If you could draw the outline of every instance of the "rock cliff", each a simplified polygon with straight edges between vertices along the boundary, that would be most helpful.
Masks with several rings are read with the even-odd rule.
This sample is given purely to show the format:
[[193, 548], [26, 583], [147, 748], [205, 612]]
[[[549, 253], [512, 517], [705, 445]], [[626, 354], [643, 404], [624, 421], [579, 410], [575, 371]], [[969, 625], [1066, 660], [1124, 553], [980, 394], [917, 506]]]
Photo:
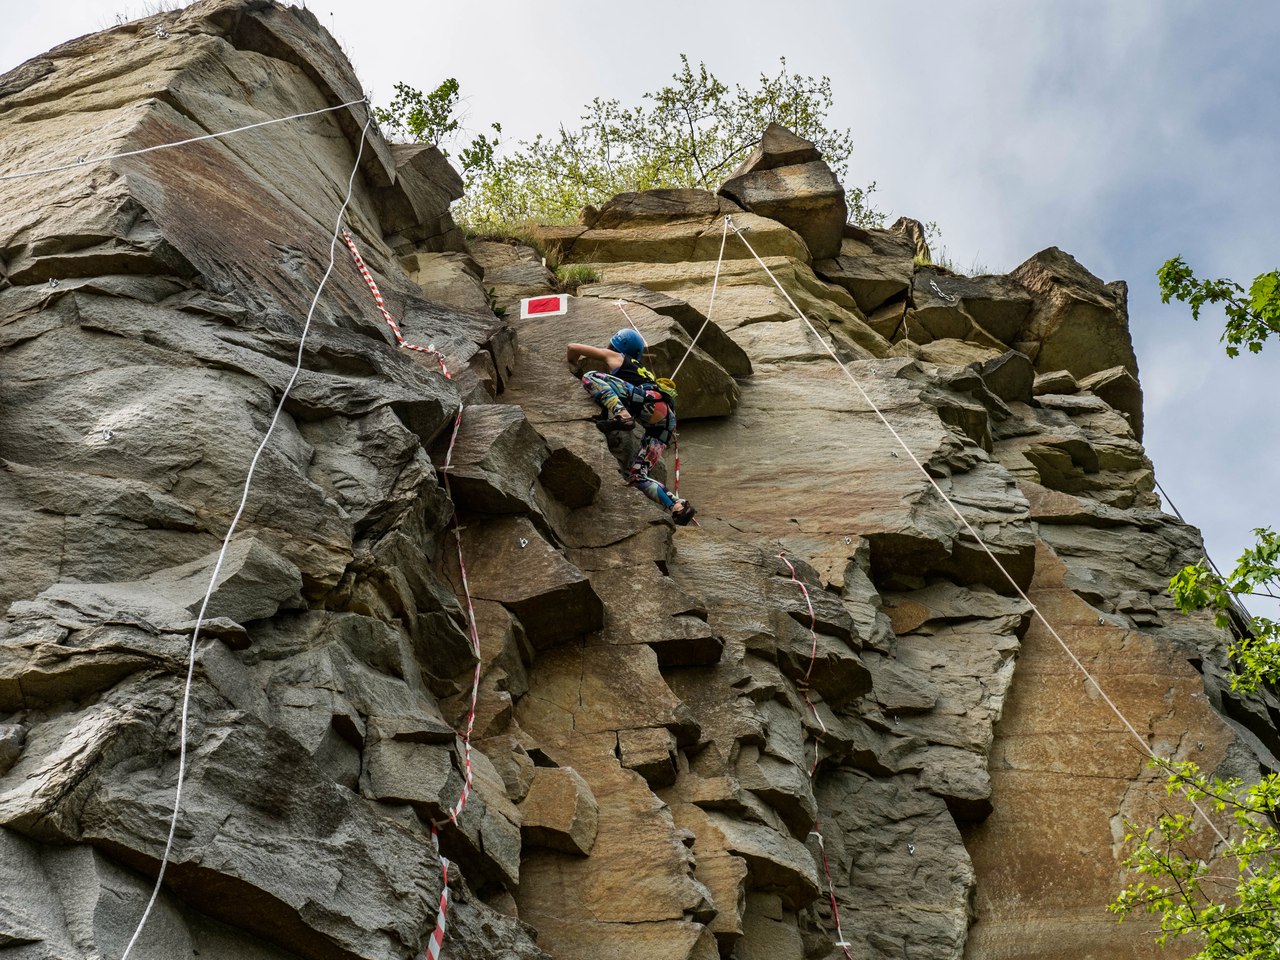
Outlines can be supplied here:
[[[238, 508], [249, 463], [289, 379], [353, 169], [346, 222], [407, 338], [442, 350], [455, 376], [397, 345], [341, 244], [301, 351], [302, 368], [263, 456], [213, 591], [196, 651], [183, 797], [164, 887], [133, 957], [360, 960], [420, 957], [437, 920], [442, 854], [452, 860], [446, 958], [643, 958], [647, 960], [1155, 956], [1150, 929], [1112, 921], [1102, 909], [1120, 885], [1120, 819], [1150, 817], [1163, 796], [1137, 745], [995, 564], [996, 557], [1156, 752], [1245, 776], [1277, 761], [1276, 703], [1230, 692], [1221, 631], [1173, 611], [1163, 584], [1202, 550], [1198, 532], [1161, 511], [1141, 441], [1142, 402], [1122, 283], [1103, 283], [1057, 248], [1039, 252], [1007, 276], [961, 277], [918, 263], [914, 231], [846, 227], [843, 191], [811, 145], [776, 127], [718, 194], [683, 190], [621, 195], [571, 227], [541, 228], [540, 243], [559, 262], [591, 264], [601, 279], [576, 290], [563, 316], [518, 320], [517, 299], [555, 288], [539, 252], [512, 240], [465, 240], [448, 213], [462, 182], [434, 148], [389, 145], [371, 128], [350, 64], [310, 13], [261, 0], [206, 1], [73, 41], [0, 77], [0, 173], [34, 170], [122, 152], [134, 155], [0, 183], [0, 957], [25, 960], [120, 956], [150, 895], [174, 808], [185, 659], [218, 550]], [[567, 340], [602, 342], [630, 316], [668, 370], [703, 328], [723, 238], [715, 312], [680, 375], [682, 491], [699, 506], [701, 528], [679, 528], [619, 478], [628, 441], [603, 437], [563, 353]], [[920, 473], [736, 236], [729, 215], [929, 473]], [[470, 800], [450, 823], [466, 777], [465, 729], [473, 674], [459, 538], [481, 643]], [[343, 108], [167, 150], [144, 148], [346, 103]], [[464, 404], [446, 495], [441, 475], [459, 402]], [[938, 494], [940, 489], [991, 548], [989, 556]]]

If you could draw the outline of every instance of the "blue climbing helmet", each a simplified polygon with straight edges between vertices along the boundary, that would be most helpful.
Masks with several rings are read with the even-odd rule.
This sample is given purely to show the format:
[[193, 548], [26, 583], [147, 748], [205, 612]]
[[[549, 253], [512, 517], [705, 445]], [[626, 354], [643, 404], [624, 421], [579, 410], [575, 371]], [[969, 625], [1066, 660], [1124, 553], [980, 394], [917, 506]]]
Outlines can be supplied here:
[[639, 357], [647, 346], [641, 334], [634, 329], [624, 328], [617, 332], [610, 341], [610, 348], [626, 356], [633, 357]]

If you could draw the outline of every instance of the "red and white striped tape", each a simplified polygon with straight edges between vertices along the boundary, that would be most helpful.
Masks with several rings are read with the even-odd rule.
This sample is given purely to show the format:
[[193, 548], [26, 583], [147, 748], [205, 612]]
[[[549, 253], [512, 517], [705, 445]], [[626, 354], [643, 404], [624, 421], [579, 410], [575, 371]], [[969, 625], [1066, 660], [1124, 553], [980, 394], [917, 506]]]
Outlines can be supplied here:
[[350, 233], [344, 229], [342, 235], [352, 255], [357, 268], [371, 290], [378, 309], [391, 329], [399, 347], [428, 354], [434, 357], [446, 379], [452, 379], [443, 356], [434, 345], [421, 346], [406, 341], [398, 324], [386, 308], [385, 302], [371, 274], [361, 256]]
[[[462, 544], [461, 525], [455, 508], [454, 529], [461, 580], [466, 603], [469, 642], [476, 662], [467, 721], [463, 735], [464, 755], [464, 782], [458, 801], [448, 814], [449, 821], [455, 825], [468, 801], [473, 783], [472, 739], [481, 673], [480, 646], [473, 601], [470, 591]], [[448, 904], [448, 880], [450, 861], [439, 852], [438, 824], [431, 823], [432, 843], [441, 860], [443, 881], [436, 925], [426, 947], [426, 960], [440, 960], [446, 927]], [[464, 405], [459, 403], [442, 471], [446, 495], [449, 501], [453, 502], [449, 478], [452, 458], [462, 422]]]
[[[467, 608], [468, 639], [476, 662], [473, 679], [467, 723], [463, 734], [464, 782], [458, 801], [449, 812], [448, 820], [455, 825], [468, 801], [473, 784], [472, 739], [481, 675], [480, 645], [472, 597], [470, 591], [462, 546], [461, 527], [455, 508], [454, 517], [455, 536], [461, 580]], [[350, 233], [344, 229], [342, 234], [358, 270], [371, 291], [378, 309], [391, 329], [399, 346], [433, 356], [445, 377], [452, 379], [443, 356], [433, 345], [422, 346], [406, 342], [398, 324], [386, 308], [385, 302]], [[427, 960], [439, 960], [443, 945], [448, 911], [448, 881], [450, 861], [440, 853], [437, 823], [431, 823], [432, 844], [441, 861], [443, 883], [435, 928], [427, 944], [426, 953]], [[452, 457], [462, 422], [464, 405], [459, 403], [442, 472], [446, 496], [453, 503], [449, 476]]]
[[[448, 906], [448, 880], [450, 861], [440, 854], [443, 881], [438, 911], [436, 926], [428, 942], [425, 954], [428, 960], [439, 960], [443, 944]], [[432, 842], [436, 852], [439, 856], [439, 845], [436, 826], [432, 823], [431, 830]]]
[[[786, 564], [792, 580], [801, 589], [807, 605], [810, 618], [809, 628], [812, 642], [810, 662], [800, 686], [803, 698], [821, 731], [815, 738], [815, 756], [808, 772], [811, 784], [819, 763], [819, 745], [826, 728], [808, 694], [808, 683], [816, 661], [817, 650], [816, 615], [808, 589], [798, 578], [794, 567], [783, 553], [777, 556]], [[838, 939], [836, 943], [846, 960], [854, 960], [843, 934], [840, 916], [819, 819], [815, 819], [811, 834], [816, 837], [827, 882], [828, 894]]]

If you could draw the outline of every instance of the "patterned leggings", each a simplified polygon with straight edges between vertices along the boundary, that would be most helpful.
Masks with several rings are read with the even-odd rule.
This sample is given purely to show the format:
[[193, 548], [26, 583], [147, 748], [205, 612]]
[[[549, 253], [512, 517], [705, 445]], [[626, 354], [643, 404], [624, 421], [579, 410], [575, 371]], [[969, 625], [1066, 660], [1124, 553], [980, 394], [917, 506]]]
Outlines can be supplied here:
[[644, 389], [611, 375], [592, 371], [581, 377], [584, 388], [609, 416], [616, 417], [621, 409], [625, 409], [644, 429], [644, 437], [641, 446], [628, 471], [627, 484], [637, 487], [648, 499], [668, 509], [676, 502], [661, 483], [649, 476], [649, 470], [657, 465], [671, 440], [676, 426], [676, 420], [669, 404], [661, 401], [652, 405], [649, 415], [654, 422], [644, 422], [646, 408], [651, 402]]

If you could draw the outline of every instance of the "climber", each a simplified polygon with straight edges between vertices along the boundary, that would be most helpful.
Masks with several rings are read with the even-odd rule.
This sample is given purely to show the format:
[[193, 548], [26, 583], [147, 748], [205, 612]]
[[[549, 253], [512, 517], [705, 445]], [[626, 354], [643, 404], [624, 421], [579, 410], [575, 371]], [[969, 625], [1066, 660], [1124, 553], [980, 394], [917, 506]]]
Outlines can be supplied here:
[[687, 499], [673, 498], [662, 484], [649, 476], [649, 472], [659, 461], [676, 430], [674, 383], [663, 381], [641, 364], [640, 359], [646, 345], [640, 334], [632, 329], [621, 329], [614, 335], [608, 349], [575, 343], [568, 344], [566, 359], [573, 366], [582, 358], [598, 360], [606, 364], [611, 373], [588, 371], [581, 379], [583, 386], [603, 410], [596, 422], [601, 431], [632, 431], [638, 419], [644, 430], [644, 438], [627, 474], [627, 483], [636, 487], [650, 499], [669, 510], [675, 523], [684, 527], [695, 517], [696, 510]]

